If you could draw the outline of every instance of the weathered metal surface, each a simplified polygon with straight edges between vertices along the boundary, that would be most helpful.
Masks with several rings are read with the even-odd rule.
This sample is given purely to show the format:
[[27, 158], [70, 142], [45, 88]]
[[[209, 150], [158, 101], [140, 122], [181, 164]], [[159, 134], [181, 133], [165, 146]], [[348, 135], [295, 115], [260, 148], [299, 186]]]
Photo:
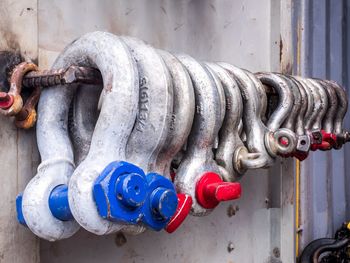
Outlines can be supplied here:
[[[184, 52], [206, 61], [216, 60], [229, 62], [252, 71], [266, 71], [279, 70], [280, 28], [280, 1], [228, 1], [169, 1], [91, 1], [81, 2], [40, 0], [39, 5], [40, 14], [39, 19], [39, 64], [41, 68], [48, 68], [56, 56], [69, 42], [86, 32], [98, 30], [109, 31], [116, 34], [135, 36], [148, 42], [156, 47], [177, 52]], [[41, 242], [41, 262], [94, 262], [98, 261], [109, 262], [131, 262], [135, 261], [158, 262], [265, 262], [276, 261], [293, 262], [293, 170], [288, 162], [282, 166], [276, 165], [268, 171], [259, 170], [247, 173], [242, 180], [243, 195], [241, 200], [221, 205], [210, 215], [204, 218], [189, 217], [174, 234], [147, 232], [141, 235], [123, 237], [121, 243], [119, 234], [101, 238], [82, 231], [70, 239], [53, 243]], [[238, 208], [233, 216], [226, 216], [231, 204]], [[283, 52], [284, 61], [289, 61], [287, 52]], [[288, 23], [283, 21], [281, 28], [285, 28]], [[284, 38], [288, 39], [287, 34], [283, 31]]]
[[[347, 65], [350, 59], [348, 50], [349, 40], [349, 14], [350, 2], [341, 0], [335, 1], [316, 1], [296, 0], [294, 4], [295, 9], [294, 22], [295, 27], [294, 38], [294, 43], [296, 50], [296, 56], [295, 73], [306, 76], [333, 79], [344, 86], [349, 94], [349, 69]], [[308, 243], [317, 238], [333, 236], [335, 230], [340, 227], [343, 221], [349, 220], [350, 214], [350, 164], [346, 160], [349, 155], [350, 146], [346, 145], [342, 149], [330, 152], [323, 152], [319, 151], [311, 154], [307, 160], [301, 164], [300, 192], [300, 222], [299, 229], [300, 249], [304, 248]], [[350, 117], [348, 113], [345, 119], [345, 128], [350, 129]]]
[[[0, 261], [5, 263], [9, 262], [20, 263], [24, 262], [33, 263], [39, 262], [39, 240], [16, 222], [15, 199], [18, 192], [22, 190], [32, 176], [35, 171], [38, 161], [37, 147], [35, 141], [35, 134], [33, 130], [27, 131], [23, 131], [17, 130], [11, 120], [5, 116], [0, 116], [0, 142], [1, 144], [0, 159], [2, 167], [1, 172], [0, 198], [3, 200], [0, 205]], [[23, 1], [5, 0], [0, 2], [0, 51], [14, 51], [19, 52], [25, 58], [37, 59], [37, 0]]]

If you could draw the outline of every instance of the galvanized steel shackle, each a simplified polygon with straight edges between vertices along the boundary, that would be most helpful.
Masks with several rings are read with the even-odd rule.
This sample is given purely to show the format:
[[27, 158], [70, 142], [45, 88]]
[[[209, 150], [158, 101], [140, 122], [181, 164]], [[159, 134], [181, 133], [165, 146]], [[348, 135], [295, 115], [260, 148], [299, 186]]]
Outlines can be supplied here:
[[322, 128], [325, 132], [329, 133], [333, 133], [333, 123], [335, 116], [337, 112], [338, 104], [338, 100], [336, 92], [332, 87], [322, 80], [320, 79], [315, 79], [321, 86], [325, 91], [327, 95], [328, 99], [328, 108], [324, 117], [322, 121]]
[[272, 133], [266, 135], [265, 139], [265, 143], [270, 154], [273, 156], [277, 154], [284, 156], [294, 152], [296, 145], [296, 138], [295, 134], [292, 130], [285, 128], [281, 128], [282, 125], [287, 118], [293, 108], [294, 101], [294, 97], [289, 83], [286, 79], [276, 74], [272, 73], [255, 73], [255, 76], [260, 80], [262, 84], [266, 85], [274, 89], [277, 93], [279, 98], [277, 108], [273, 111], [266, 124], [267, 127]]
[[247, 158], [241, 158], [242, 167], [249, 169], [256, 169], [264, 167], [268, 167], [273, 164], [274, 160], [266, 150], [264, 141], [265, 135], [268, 131], [262, 120], [263, 109], [264, 107], [261, 102], [266, 102], [266, 99], [260, 99], [265, 95], [258, 92], [252, 79], [247, 74], [245, 71], [227, 63], [220, 63], [218, 64], [228, 71], [236, 81], [240, 90], [243, 101], [243, 114], [242, 118], [244, 130], [247, 138], [246, 143], [248, 149], [250, 153], [254, 153], [259, 155], [252, 159], [247, 156]]
[[[160, 165], [163, 161], [170, 162], [168, 152], [169, 150], [167, 142], [171, 125], [173, 109], [173, 84], [171, 76], [165, 63], [156, 49], [138, 39], [129, 37], [122, 37], [129, 48], [137, 64], [139, 76], [139, 97], [137, 118], [127, 144], [126, 160], [140, 167], [146, 174], [153, 173], [164, 176], [170, 179], [170, 173], [164, 174], [164, 167]], [[137, 234], [143, 232], [145, 228], [141, 229], [139, 225], [127, 227], [129, 232], [134, 228]], [[151, 218], [145, 216], [142, 219], [143, 221]], [[151, 226], [151, 222], [148, 226]]]
[[321, 80], [313, 79], [313, 83], [318, 87], [321, 92], [325, 93], [327, 98], [327, 107], [326, 111], [323, 115], [323, 117], [320, 122], [321, 122], [322, 143], [316, 147], [321, 150], [329, 150], [334, 147], [337, 143], [337, 139], [336, 134], [333, 133], [333, 121], [336, 113], [337, 107], [337, 102], [338, 102], [336, 93], [334, 89], [333, 89]]
[[[220, 127], [222, 115], [221, 108], [217, 106], [220, 102], [220, 96], [214, 80], [210, 72], [198, 62], [189, 56], [180, 54], [177, 57], [185, 67], [191, 77], [194, 89], [196, 108], [195, 115], [191, 131], [188, 139], [186, 152], [177, 170], [174, 182], [179, 192], [188, 194], [192, 197], [193, 201], [191, 212], [193, 215], [200, 216], [207, 214], [218, 204], [217, 200], [209, 200], [203, 203], [203, 192], [197, 187], [202, 185], [202, 180], [212, 175], [220, 180], [219, 176], [220, 172], [219, 168], [214, 159], [212, 148]], [[236, 198], [240, 197], [237, 194]]]
[[225, 113], [223, 122], [220, 129], [219, 136], [219, 144], [215, 154], [215, 159], [218, 164], [221, 171], [221, 174], [225, 181], [234, 181], [238, 178], [238, 173], [234, 170], [233, 163], [233, 158], [234, 154], [237, 149], [237, 140], [239, 140], [241, 145], [243, 144], [239, 137], [238, 130], [238, 125], [241, 118], [242, 112], [242, 102], [239, 92], [237, 97], [234, 97], [234, 88], [238, 89], [236, 84], [232, 77], [221, 67], [213, 63], [206, 63], [206, 66], [211, 69], [220, 81], [222, 85], [224, 91], [225, 101]]
[[[304, 88], [296, 79], [291, 76], [287, 75], [279, 75], [282, 76], [289, 80], [293, 93], [294, 97], [294, 105], [291, 113], [289, 117], [288, 117], [283, 125], [284, 128], [289, 128], [293, 130], [296, 134], [297, 138], [297, 143], [295, 152], [287, 156], [294, 156], [300, 160], [304, 160], [306, 158], [311, 146], [311, 140], [308, 134], [306, 134], [304, 127], [305, 120], [305, 116], [308, 109], [308, 101], [306, 92]], [[310, 106], [310, 114], [312, 109]]]
[[239, 135], [239, 125], [242, 118], [243, 104], [240, 91], [236, 82], [230, 74], [223, 68], [217, 64], [211, 63], [207, 63], [207, 66], [211, 68], [219, 78], [222, 84], [226, 101], [226, 112], [224, 121], [219, 133], [219, 144], [215, 155], [215, 159], [219, 166], [222, 175], [225, 181], [230, 181], [228, 182], [237, 181], [243, 175], [247, 168], [242, 166], [241, 161], [242, 156], [247, 156], [248, 154], [252, 160], [260, 155], [253, 153], [248, 153], [248, 151], [244, 145]]
[[349, 132], [345, 131], [344, 132], [343, 124], [345, 115], [347, 111], [348, 106], [348, 102], [347, 95], [344, 89], [337, 82], [333, 81], [325, 80], [324, 82], [328, 84], [329, 86], [335, 90], [337, 96], [338, 102], [338, 106], [337, 110], [333, 124], [333, 132], [336, 136], [337, 138], [337, 142], [334, 146], [335, 149], [340, 149], [344, 143], [348, 142], [350, 140], [350, 136]]
[[[301, 136], [305, 135], [304, 125], [305, 119], [304, 120], [308, 107], [308, 101], [306, 92], [303, 86], [295, 79], [291, 76], [287, 75], [285, 77], [290, 80], [292, 87], [294, 96], [294, 100], [297, 101], [299, 94], [299, 99], [300, 107], [298, 112], [295, 118], [294, 126], [293, 123], [293, 121], [288, 118], [285, 122], [284, 127], [287, 128], [289, 127], [289, 121], [291, 121], [294, 128], [294, 130], [297, 136]], [[296, 87], [297, 91], [295, 89]]]
[[76, 55], [80, 55], [79, 60], [71, 60], [68, 62], [86, 66], [95, 66], [100, 70], [104, 81], [104, 88], [102, 92], [103, 96], [101, 102], [100, 113], [93, 134], [88, 154], [85, 159], [81, 162], [74, 172], [69, 183], [68, 199], [71, 212], [78, 223], [87, 230], [98, 235], [102, 235], [121, 230], [125, 227], [125, 224], [114, 223], [104, 219], [98, 214], [92, 190], [96, 179], [101, 173], [107, 165], [116, 160], [126, 160], [125, 148], [135, 120], [137, 111], [138, 94], [138, 74], [137, 67], [125, 43], [117, 37], [108, 33], [95, 32], [86, 35], [72, 44], [75, 45], [82, 45], [82, 51]]
[[340, 86], [337, 82], [333, 81], [325, 80], [325, 82], [331, 86], [335, 91], [338, 99], [338, 107], [336, 116], [334, 122], [334, 128], [333, 132], [337, 134], [339, 134], [343, 133], [343, 126], [344, 118], [348, 108], [348, 102], [347, 95], [343, 87]]
[[305, 81], [308, 85], [308, 88], [312, 91], [314, 98], [314, 104], [319, 106], [317, 111], [312, 114], [316, 113], [316, 116], [313, 121], [311, 129], [311, 134], [314, 142], [311, 145], [311, 151], [320, 150], [328, 150], [332, 148], [333, 143], [329, 141], [327, 137], [329, 137], [325, 133], [322, 128], [322, 121], [328, 109], [328, 98], [327, 94], [321, 85], [316, 81], [312, 79], [305, 79]]
[[306, 92], [308, 100], [308, 110], [306, 111], [305, 122], [305, 127], [304, 127], [306, 131], [311, 131], [316, 120], [318, 113], [322, 108], [322, 104], [320, 95], [318, 91], [310, 82], [305, 79], [298, 76], [294, 76], [294, 77], [304, 88]]
[[291, 88], [285, 79], [277, 74], [271, 73], [259, 72], [254, 75], [260, 80], [262, 84], [270, 87], [277, 93], [279, 98], [278, 101], [277, 108], [273, 111], [266, 124], [267, 128], [273, 131], [275, 131], [280, 128], [290, 113], [292, 109], [294, 101], [294, 97]]
[[[283, 123], [282, 127], [290, 130], [296, 133], [297, 134], [298, 129], [300, 134], [304, 133], [303, 132], [303, 126], [299, 124], [301, 117], [300, 111], [304, 112], [306, 108], [307, 105], [302, 105], [302, 99], [300, 91], [295, 81], [287, 76], [281, 74], [277, 74], [278, 76], [282, 78], [287, 82], [289, 87], [292, 92], [293, 96], [293, 106], [290, 112], [287, 117]], [[304, 107], [303, 109], [301, 108]], [[296, 126], [299, 125], [298, 127]]]
[[[191, 79], [187, 71], [180, 61], [175, 56], [168, 52], [159, 49], [158, 51], [168, 68], [173, 84], [173, 106], [171, 119], [165, 143], [165, 148], [160, 153], [156, 163], [159, 173], [173, 180], [175, 175], [171, 169], [171, 164], [176, 155], [182, 148], [190, 134], [193, 121], [195, 109], [195, 102], [194, 91]], [[187, 216], [189, 214], [193, 201], [191, 196], [183, 193], [177, 193], [178, 205], [175, 213], [168, 223], [165, 229], [168, 233], [172, 233], [180, 226]]]
[[315, 91], [319, 94], [320, 102], [320, 108], [316, 117], [313, 124], [312, 129], [315, 130], [321, 130], [322, 128], [322, 123], [323, 119], [326, 114], [328, 110], [328, 97], [326, 92], [322, 86], [316, 81], [313, 79], [306, 79], [307, 83], [308, 82], [312, 84], [307, 86], [310, 87], [311, 90], [315, 89]]
[[161, 56], [167, 66], [171, 76], [173, 85], [173, 105], [171, 119], [166, 140], [164, 144], [166, 147], [161, 151], [155, 164], [159, 173], [169, 178], [170, 178], [171, 161], [173, 160], [175, 156], [181, 149], [185, 143], [190, 133], [193, 121], [195, 110], [195, 100], [192, 82], [187, 71], [179, 60], [169, 52], [161, 50], [156, 50]]
[[[312, 118], [314, 118], [313, 111], [314, 113], [314, 97], [311, 91], [307, 86], [304, 79], [300, 77], [296, 76], [289, 76], [299, 84], [300, 91], [301, 89], [301, 94], [305, 101], [307, 106], [302, 119], [303, 119], [303, 128], [304, 134], [306, 134], [308, 130], [309, 132], [310, 123], [312, 123]], [[301, 111], [300, 114], [302, 113]]]
[[140, 83], [139, 109], [134, 127], [128, 141], [127, 148], [127, 160], [132, 162], [140, 167], [146, 172], [160, 172], [156, 165], [160, 150], [166, 150], [165, 143], [170, 125], [173, 106], [173, 88], [171, 78], [167, 68], [161, 57], [154, 48], [135, 38], [127, 37], [121, 37], [129, 47], [138, 67]]
[[[279, 154], [283, 156], [291, 152], [295, 147], [295, 140], [296, 142], [295, 134], [291, 131], [287, 129], [282, 128], [274, 131], [263, 123], [266, 131], [264, 136], [265, 148], [270, 155], [275, 158]], [[266, 101], [267, 105], [267, 97], [261, 81], [252, 73], [246, 70], [245, 71], [248, 76], [253, 82], [257, 92], [263, 98], [262, 101]], [[272, 124], [268, 125], [274, 128]], [[268, 123], [269, 119], [264, 122]], [[281, 116], [283, 120], [283, 115], [281, 115]], [[279, 107], [282, 109], [284, 107]], [[265, 113], [263, 116], [265, 117]]]

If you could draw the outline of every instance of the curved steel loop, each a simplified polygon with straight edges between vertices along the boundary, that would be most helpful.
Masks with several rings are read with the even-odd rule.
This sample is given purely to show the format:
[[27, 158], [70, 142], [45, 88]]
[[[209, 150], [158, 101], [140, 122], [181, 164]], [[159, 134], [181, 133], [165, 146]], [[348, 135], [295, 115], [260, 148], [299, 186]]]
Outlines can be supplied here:
[[273, 112], [267, 121], [266, 125], [271, 131], [275, 131], [281, 127], [283, 123], [291, 112], [293, 107], [294, 99], [293, 93], [292, 93], [290, 85], [284, 78], [278, 75], [273, 73], [269, 73], [259, 72], [254, 75], [265, 85], [272, 87], [277, 93], [279, 98], [277, 108]]
[[[252, 167], [255, 168], [260, 165], [260, 167], [267, 167], [271, 165], [275, 160], [270, 156], [265, 147], [264, 139], [265, 133], [269, 132], [265, 125], [263, 124], [262, 119], [262, 111], [263, 105], [260, 103], [263, 101], [259, 95], [252, 79], [248, 76], [246, 72], [238, 68], [226, 63], [217, 63], [221, 66], [230, 73], [230, 74], [236, 81], [240, 90], [243, 101], [243, 114], [242, 118], [244, 131], [247, 138], [246, 143], [249, 153], [257, 153], [260, 155], [259, 158], [252, 160], [249, 157], [244, 163], [246, 164], [251, 163]], [[253, 75], [252, 73], [249, 74]]]
[[201, 216], [209, 213], [212, 209], [205, 209], [199, 204], [196, 198], [196, 184], [205, 172], [212, 172], [220, 174], [219, 168], [214, 159], [212, 148], [216, 137], [220, 128], [222, 112], [221, 114], [221, 107], [216, 107], [220, 102], [220, 96], [214, 80], [210, 72], [205, 67], [189, 56], [181, 54], [177, 56], [188, 72], [191, 78], [193, 84], [195, 97], [196, 108], [194, 120], [190, 134], [188, 139], [186, 152], [177, 170], [174, 182], [179, 192], [187, 194], [192, 197], [193, 202], [191, 211], [192, 215]]

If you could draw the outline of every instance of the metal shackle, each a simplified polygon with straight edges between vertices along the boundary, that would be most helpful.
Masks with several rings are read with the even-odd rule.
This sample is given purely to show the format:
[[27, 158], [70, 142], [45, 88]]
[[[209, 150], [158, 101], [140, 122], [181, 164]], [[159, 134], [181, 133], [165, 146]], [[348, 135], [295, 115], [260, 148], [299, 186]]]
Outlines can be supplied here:
[[159, 154], [163, 147], [165, 142], [170, 125], [171, 117], [173, 106], [173, 88], [170, 74], [163, 60], [156, 50], [142, 41], [135, 38], [127, 37], [121, 37], [128, 46], [136, 62], [139, 74], [139, 91], [138, 112], [135, 124], [129, 138], [127, 146], [127, 160], [142, 168], [146, 173], [151, 172], [158, 172], [157, 168], [155, 164]]
[[265, 144], [267, 149], [272, 156], [274, 156], [277, 154], [284, 156], [290, 154], [295, 151], [296, 145], [296, 137], [293, 131], [287, 128], [281, 128], [282, 125], [287, 118], [289, 114], [292, 110], [294, 102], [294, 98], [289, 82], [284, 78], [272, 73], [256, 73], [255, 76], [260, 80], [262, 84], [267, 85], [273, 88], [277, 93], [279, 98], [277, 106], [275, 110], [271, 114], [266, 124], [267, 128], [272, 132], [270, 133], [266, 133], [265, 138]]
[[[173, 84], [173, 105], [172, 114], [164, 149], [160, 152], [155, 164], [159, 173], [170, 179], [171, 177], [171, 162], [182, 148], [184, 145], [190, 133], [193, 121], [195, 109], [195, 100], [192, 82], [187, 71], [178, 59], [170, 53], [162, 50], [158, 50], [159, 55], [160, 54], [168, 68]], [[183, 223], [190, 211], [193, 201], [191, 196], [186, 194], [179, 193], [177, 194], [178, 204], [176, 211], [165, 228], [167, 232], [172, 233]]]
[[344, 143], [349, 142], [350, 138], [349, 132], [344, 131], [343, 127], [345, 115], [347, 111], [348, 105], [347, 95], [344, 89], [339, 84], [334, 81], [331, 81], [325, 80], [325, 84], [326, 83], [335, 90], [337, 96], [338, 102], [338, 106], [337, 111], [333, 124], [333, 134], [335, 134], [337, 138], [337, 141], [333, 148], [338, 149], [340, 149]]
[[197, 185], [206, 172], [211, 172], [219, 175], [220, 171], [218, 166], [214, 160], [213, 151], [214, 142], [219, 130], [222, 118], [220, 103], [220, 97], [219, 92], [216, 86], [218, 84], [214, 80], [211, 73], [202, 65], [192, 58], [186, 55], [177, 55], [177, 57], [185, 67], [191, 77], [194, 89], [196, 110], [191, 132], [188, 139], [186, 152], [177, 170], [174, 182], [178, 191], [190, 195], [192, 198], [193, 202], [191, 211], [192, 215], [202, 216], [210, 212], [213, 207], [209, 208], [203, 207], [203, 203], [200, 204], [197, 195], [198, 190]]
[[261, 83], [270, 87], [277, 93], [279, 98], [278, 103], [276, 109], [272, 113], [267, 121], [266, 125], [269, 130], [275, 131], [280, 128], [288, 116], [292, 109], [294, 101], [294, 97], [290, 87], [286, 80], [282, 77], [281, 77], [276, 74], [270, 73], [259, 72], [254, 74], [261, 82]]
[[207, 63], [207, 66], [212, 69], [221, 81], [224, 92], [226, 103], [226, 108], [225, 117], [219, 133], [219, 143], [218, 148], [215, 154], [215, 159], [218, 164], [221, 171], [221, 174], [224, 180], [230, 182], [238, 180], [246, 170], [242, 166], [240, 162], [239, 154], [244, 151], [248, 153], [239, 135], [239, 127], [238, 127], [242, 117], [243, 106], [240, 92], [236, 82], [232, 77], [225, 69], [218, 65], [213, 63]]
[[262, 112], [264, 107], [261, 103], [261, 99], [259, 99], [259, 95], [256, 90], [253, 82], [246, 72], [227, 63], [219, 63], [236, 81], [240, 90], [243, 102], [243, 113], [242, 118], [244, 131], [246, 135], [246, 145], [249, 153], [254, 153], [255, 155], [253, 159], [248, 156], [242, 156], [240, 160], [242, 165], [245, 169], [256, 169], [269, 166], [275, 161], [268, 153], [265, 147], [264, 139], [267, 129], [262, 122]]
[[328, 99], [328, 108], [326, 113], [322, 121], [322, 129], [326, 131], [328, 133], [332, 133], [333, 131], [333, 122], [337, 111], [338, 105], [338, 101], [336, 92], [332, 87], [322, 80], [318, 79], [315, 79], [322, 87], [325, 91], [327, 95]]
[[283, 77], [289, 81], [294, 97], [294, 105], [291, 113], [284, 123], [283, 127], [293, 130], [296, 134], [297, 142], [295, 151], [285, 157], [295, 157], [300, 160], [304, 160], [307, 156], [311, 146], [311, 141], [310, 136], [306, 133], [304, 128], [305, 126], [305, 116], [308, 109], [308, 101], [306, 92], [303, 86], [292, 76], [284, 75], [280, 74], [281, 77]]
[[[171, 125], [173, 109], [173, 84], [172, 79], [166, 64], [157, 50], [141, 41], [135, 38], [127, 37], [123, 37], [123, 39], [129, 47], [138, 67], [140, 83], [139, 84], [139, 109], [134, 127], [130, 135], [127, 147], [127, 161], [137, 165], [144, 170], [146, 174], [155, 172], [164, 175], [163, 167], [158, 166], [160, 159], [164, 158], [169, 150], [166, 143]], [[146, 228], [140, 229], [140, 226], [135, 225], [134, 228], [137, 234], [144, 231]], [[133, 226], [129, 226], [127, 232], [132, 231]], [[170, 179], [169, 172], [166, 177]], [[146, 191], [152, 191], [148, 187]], [[149, 207], [150, 211], [153, 208]]]
[[159, 49], [158, 51], [168, 68], [172, 80], [173, 88], [173, 105], [171, 119], [165, 143], [164, 142], [165, 147], [160, 153], [156, 161], [157, 172], [169, 178], [170, 176], [171, 162], [184, 145], [191, 130], [195, 111], [195, 102], [193, 86], [189, 75], [187, 71], [178, 59], [170, 53]]
[[305, 130], [310, 132], [313, 128], [313, 126], [317, 117], [318, 111], [322, 109], [322, 104], [320, 95], [318, 91], [314, 86], [310, 84], [310, 82], [305, 79], [299, 77], [295, 77], [303, 86], [304, 87], [307, 94], [308, 100], [308, 105], [310, 105], [311, 109], [306, 112], [305, 121]]
[[295, 81], [281, 74], [277, 75], [282, 78], [287, 82], [289, 87], [292, 92], [293, 96], [293, 106], [290, 112], [287, 117], [283, 123], [282, 127], [290, 130], [296, 133], [296, 136], [299, 129], [299, 133], [303, 133], [302, 128], [303, 130], [303, 126], [299, 124], [300, 120], [297, 118], [302, 115], [301, 111], [304, 112], [306, 108], [306, 104], [302, 110], [303, 105], [302, 104], [302, 99], [300, 91]]
[[333, 129], [333, 121], [336, 113], [337, 107], [337, 97], [334, 89], [327, 85], [323, 82], [316, 79], [312, 80], [318, 85], [319, 89], [321, 89], [326, 94], [327, 100], [327, 108], [321, 120], [321, 124], [322, 142], [320, 146], [318, 146], [318, 149], [323, 150], [328, 150], [332, 149], [337, 142], [336, 134], [332, 133]]
[[328, 97], [326, 92], [320, 84], [316, 81], [312, 79], [306, 79], [307, 83], [308, 82], [312, 84], [308, 86], [312, 89], [315, 88], [317, 93], [319, 94], [320, 100], [321, 105], [315, 120], [312, 127], [312, 130], [321, 130], [322, 128], [322, 123], [324, 116], [325, 116], [328, 109]]
[[[126, 160], [125, 148], [135, 120], [137, 111], [138, 93], [138, 73], [136, 64], [133, 59], [126, 44], [116, 36], [106, 33], [96, 32], [84, 36], [73, 43], [73, 47], [81, 45], [83, 50], [78, 53], [80, 60], [69, 60], [65, 63], [74, 63], [81, 64], [85, 66], [95, 66], [100, 70], [104, 81], [102, 94], [103, 98], [101, 102], [100, 113], [93, 134], [88, 154], [75, 170], [69, 182], [68, 192], [68, 196], [70, 208], [74, 217], [80, 225], [90, 232], [100, 235], [106, 234], [121, 230], [125, 225], [111, 222], [102, 218], [98, 213], [92, 191], [95, 181], [107, 165], [116, 160]], [[68, 58], [73, 57], [75, 50], [68, 47], [63, 54], [67, 53]]]
[[[308, 109], [308, 101], [306, 92], [303, 86], [296, 79], [291, 76], [285, 76], [294, 84], [293, 86], [298, 88], [300, 99], [300, 109], [297, 115], [296, 114], [295, 126], [294, 130], [295, 130], [297, 136], [300, 136], [305, 135], [305, 116]], [[296, 99], [297, 95], [295, 95]]]

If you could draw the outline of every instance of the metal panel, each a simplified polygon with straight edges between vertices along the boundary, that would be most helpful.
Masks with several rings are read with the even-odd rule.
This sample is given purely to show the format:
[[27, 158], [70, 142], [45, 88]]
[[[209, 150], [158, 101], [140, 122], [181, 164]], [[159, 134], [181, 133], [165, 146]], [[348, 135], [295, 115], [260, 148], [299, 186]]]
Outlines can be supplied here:
[[[66, 44], [86, 32], [97, 30], [104, 30], [119, 34], [132, 35], [147, 41], [156, 47], [178, 52], [185, 52], [199, 59], [217, 61], [226, 61], [253, 71], [280, 70], [280, 50], [286, 65], [291, 62], [289, 46], [288, 33], [289, 21], [279, 22], [290, 17], [290, 0], [282, 4], [276, 0], [255, 1], [251, 0], [230, 1], [188, 0], [175, 1], [169, 0], [139, 1], [97, 1], [39, 0], [39, 63], [42, 68], [47, 68]], [[130, 262], [282, 262], [292, 262], [294, 257], [294, 225], [293, 162], [286, 161], [282, 164], [278, 164], [269, 171], [263, 170], [248, 173], [243, 179], [243, 197], [238, 201], [220, 205], [211, 215], [201, 218], [190, 216], [180, 230], [171, 235], [164, 233], [148, 232], [139, 236], [127, 236], [125, 241], [121, 235], [98, 237], [81, 230], [74, 238], [53, 243], [41, 241], [41, 262]], [[286, 16], [281, 18], [281, 7]], [[280, 44], [280, 34], [284, 38]]]
[[[34, 130], [26, 131], [17, 130], [11, 119], [0, 115], [0, 141], [1, 149], [0, 153], [1, 171], [0, 197], [2, 201], [0, 203], [0, 262], [23, 263], [21, 262], [35, 263], [39, 261], [39, 240], [17, 223], [16, 219], [15, 200], [16, 196], [25, 186], [35, 172], [35, 169], [38, 163], [38, 157]], [[0, 51], [15, 51], [19, 52], [28, 59], [37, 60], [37, 0], [31, 0], [27, 1], [23, 0], [4, 0], [0, 2]]]
[[[349, 15], [347, 11], [350, 4], [349, 1], [335, 0], [337, 1], [321, 0], [314, 1], [301, 0], [294, 2], [295, 12], [294, 22], [295, 26], [295, 44], [298, 62], [295, 66], [295, 71], [304, 76], [333, 79], [345, 86], [349, 94], [349, 72], [347, 64], [350, 60], [347, 51], [349, 40]], [[350, 219], [350, 209], [349, 205], [350, 197], [350, 176], [349, 172], [350, 164], [345, 160], [349, 155], [350, 146], [348, 145], [339, 150], [330, 152], [323, 152], [319, 151], [311, 154], [309, 159], [301, 163], [301, 218], [300, 247], [302, 248], [313, 239], [332, 236], [335, 230], [340, 227], [341, 223]], [[350, 117], [347, 113], [346, 128], [350, 129]]]

